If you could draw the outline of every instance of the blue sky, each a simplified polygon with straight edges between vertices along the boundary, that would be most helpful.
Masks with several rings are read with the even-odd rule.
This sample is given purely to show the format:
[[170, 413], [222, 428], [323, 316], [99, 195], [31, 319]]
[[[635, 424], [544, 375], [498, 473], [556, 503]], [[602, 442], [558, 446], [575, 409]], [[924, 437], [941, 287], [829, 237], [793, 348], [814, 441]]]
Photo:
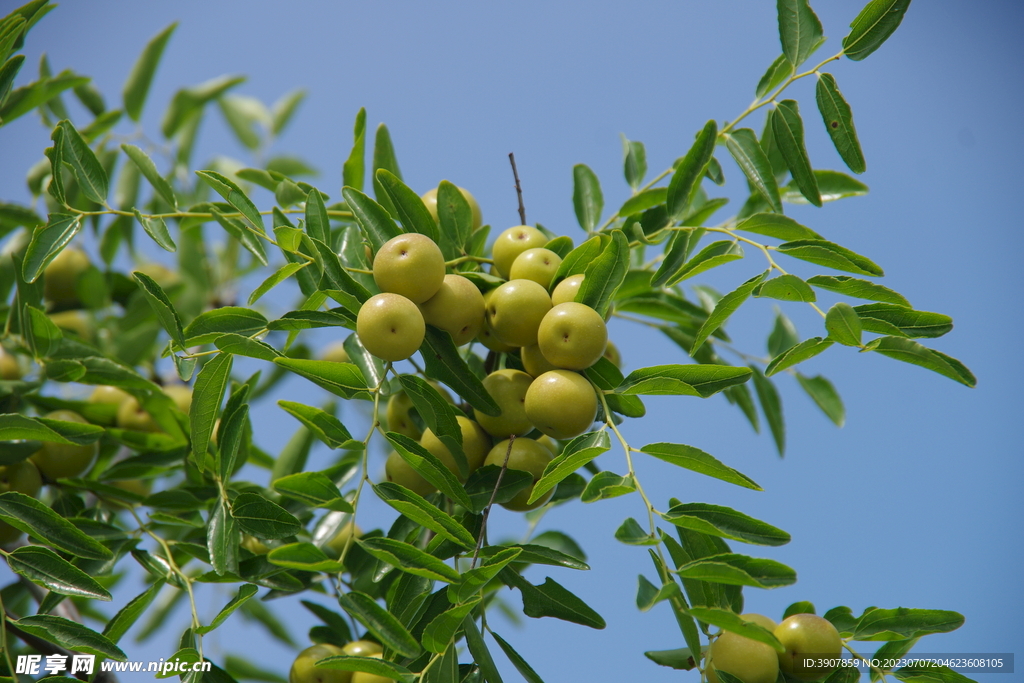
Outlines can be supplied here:
[[[836, 605], [953, 609], [968, 619], [959, 632], [926, 638], [919, 652], [1024, 652], [1015, 619], [1024, 606], [1017, 583], [1022, 555], [1020, 484], [1022, 476], [1020, 305], [1019, 157], [1021, 153], [1019, 43], [1024, 8], [1010, 0], [992, 0], [981, 5], [932, 0], [914, 3], [894, 38], [862, 63], [844, 61], [828, 65], [852, 108], [868, 166], [869, 195], [814, 207], [787, 207], [787, 213], [834, 241], [874, 259], [888, 274], [881, 282], [905, 295], [917, 308], [953, 315], [954, 332], [929, 344], [969, 364], [979, 380], [976, 390], [893, 360], [834, 347], [802, 369], [829, 377], [846, 400], [847, 426], [834, 428], [788, 376], [779, 379], [790, 439], [785, 460], [777, 458], [768, 435], [757, 436], [724, 399], [651, 398], [648, 417], [624, 426], [632, 445], [671, 440], [697, 446], [753, 477], [766, 491], [751, 492], [649, 461], [638, 463], [639, 476], [653, 499], [666, 507], [668, 497], [732, 506], [791, 532], [794, 542], [779, 549], [733, 546], [737, 551], [777, 559], [797, 569], [800, 579], [792, 588], [746, 592], [747, 609], [778, 617], [789, 602], [811, 599], [822, 611]], [[473, 191], [495, 231], [518, 223], [507, 153], [515, 151], [530, 221], [579, 239], [572, 202], [572, 165], [586, 162], [600, 177], [610, 211], [630, 195], [622, 178], [619, 133], [646, 143], [652, 176], [685, 152], [705, 120], [730, 120], [745, 108], [764, 69], [780, 52], [773, 2], [683, 2], [436, 3], [226, 2], [131, 3], [99, 0], [62, 5], [32, 31], [26, 50], [25, 80], [44, 51], [56, 71], [69, 67], [92, 77], [112, 103], [145, 41], [172, 21], [180, 21], [151, 89], [143, 124], [153, 138], [174, 89], [224, 74], [249, 74], [236, 92], [269, 102], [299, 86], [310, 94], [273, 151], [300, 154], [322, 173], [314, 184], [339, 199], [341, 165], [349, 152], [353, 117], [366, 106], [369, 125], [388, 123], [406, 182], [421, 193], [444, 177]], [[597, 504], [561, 506], [544, 518], [539, 529], [570, 530], [590, 556], [592, 572], [553, 571], [550, 575], [590, 602], [610, 624], [601, 632], [549, 619], [499, 629], [547, 680], [694, 680], [648, 662], [642, 651], [682, 646], [667, 605], [642, 615], [633, 606], [638, 572], [654, 577], [645, 550], [624, 547], [611, 537], [622, 518], [644, 515], [639, 499], [627, 497]], [[33, 114], [0, 129], [0, 199], [28, 202], [23, 173], [47, 147], [49, 134]], [[237, 617], [206, 641], [213, 651], [240, 653], [282, 671], [294, 655]], [[670, 341], [617, 320], [609, 328], [629, 368], [685, 360]], [[810, 79], [791, 88], [803, 112], [814, 166], [845, 170], [820, 124]], [[767, 300], [751, 300], [729, 323], [739, 347], [761, 355], [774, 311]], [[252, 163], [213, 110], [203, 126], [196, 160], [223, 154]], [[816, 3], [828, 39], [819, 56], [835, 53], [860, 2]], [[704, 280], [725, 291], [765, 268], [754, 253]], [[176, 623], [160, 640], [125, 649], [134, 660], [169, 656], [181, 630]], [[746, 189], [736, 166], [719, 150], [729, 184], [722, 190], [704, 182], [711, 196], [728, 196], [737, 210]], [[805, 338], [823, 333], [818, 315], [792, 304], [783, 305]], [[300, 640], [313, 622], [311, 616], [291, 600], [278, 607]], [[260, 442], [273, 453], [295, 426], [282, 415]], [[493, 520], [499, 531], [515, 537], [526, 528], [520, 517], [500, 510]], [[614, 449], [599, 460], [602, 467], [623, 473], [622, 453]], [[372, 508], [360, 526], [388, 526], [383, 510]], [[228, 597], [209, 592], [211, 616]], [[819, 271], [794, 265], [793, 272], [809, 277]], [[518, 675], [497, 655], [509, 681]]]

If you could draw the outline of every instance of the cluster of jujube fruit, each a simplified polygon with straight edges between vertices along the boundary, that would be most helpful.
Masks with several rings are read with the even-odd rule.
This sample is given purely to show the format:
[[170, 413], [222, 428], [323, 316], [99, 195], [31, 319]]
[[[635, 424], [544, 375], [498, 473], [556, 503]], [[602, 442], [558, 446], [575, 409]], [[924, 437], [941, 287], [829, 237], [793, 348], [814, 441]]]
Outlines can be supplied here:
[[[568, 440], [589, 430], [598, 413], [598, 397], [592, 384], [582, 373], [610, 350], [605, 320], [596, 310], [576, 300], [585, 276], [579, 273], [553, 282], [562, 260], [558, 254], [546, 248], [550, 238], [537, 228], [519, 224], [502, 232], [493, 242], [489, 283], [497, 285], [483, 293], [474, 280], [448, 270], [441, 248], [430, 237], [417, 233], [400, 234], [383, 244], [372, 258], [373, 279], [382, 292], [369, 298], [358, 311], [356, 332], [366, 351], [385, 361], [396, 362], [410, 358], [423, 344], [427, 324], [450, 334], [456, 347], [478, 341], [491, 352], [515, 355], [523, 369], [508, 367], [491, 371], [481, 383], [501, 409], [497, 417], [474, 409], [472, 418], [458, 416], [469, 474], [484, 465], [499, 465], [529, 472], [536, 482], [559, 448], [554, 440]], [[390, 429], [416, 439], [463, 481], [450, 450], [428, 429], [424, 431], [408, 416], [413, 404], [403, 393], [390, 397], [386, 413]], [[424, 496], [436, 490], [396, 453], [391, 453], [386, 468], [388, 479]], [[531, 486], [503, 505], [520, 512], [545, 504], [551, 495], [528, 504]], [[480, 226], [480, 209], [467, 191], [461, 190], [472, 208], [474, 230]], [[436, 219], [436, 189], [424, 195], [425, 203]], [[537, 439], [527, 437], [536, 430], [545, 436]]]

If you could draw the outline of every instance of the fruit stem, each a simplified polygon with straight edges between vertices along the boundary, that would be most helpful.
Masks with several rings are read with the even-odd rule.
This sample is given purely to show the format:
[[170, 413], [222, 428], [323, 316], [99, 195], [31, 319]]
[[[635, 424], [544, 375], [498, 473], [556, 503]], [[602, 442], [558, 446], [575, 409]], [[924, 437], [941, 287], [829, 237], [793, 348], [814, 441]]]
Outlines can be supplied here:
[[486, 535], [486, 528], [489, 515], [504, 476], [508, 466], [508, 462], [516, 436], [515, 434], [509, 436], [509, 441], [503, 463], [490, 498], [488, 503], [484, 510], [481, 522], [481, 530], [472, 556], [470, 568], [472, 571], [476, 566], [477, 560]]
[[514, 154], [510, 152], [509, 157], [515, 181], [515, 187], [517, 192], [518, 202], [518, 209], [521, 225], [526, 225], [526, 216], [521, 185], [517, 170]]

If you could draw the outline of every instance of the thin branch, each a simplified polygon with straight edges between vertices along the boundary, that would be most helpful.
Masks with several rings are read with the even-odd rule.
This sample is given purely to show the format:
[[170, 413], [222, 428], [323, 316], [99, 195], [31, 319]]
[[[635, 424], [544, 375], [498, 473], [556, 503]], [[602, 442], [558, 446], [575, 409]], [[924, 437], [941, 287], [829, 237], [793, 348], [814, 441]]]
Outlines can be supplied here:
[[518, 208], [521, 224], [526, 226], [526, 217], [521, 185], [517, 170], [514, 153], [509, 153], [509, 157], [515, 181], [515, 187], [517, 192], [518, 202]]
[[475, 568], [479, 553], [483, 543], [486, 533], [486, 527], [489, 515], [507, 468], [510, 455], [516, 436], [511, 434], [502, 467], [488, 503], [483, 513], [480, 533], [473, 554], [471, 562], [471, 569]]

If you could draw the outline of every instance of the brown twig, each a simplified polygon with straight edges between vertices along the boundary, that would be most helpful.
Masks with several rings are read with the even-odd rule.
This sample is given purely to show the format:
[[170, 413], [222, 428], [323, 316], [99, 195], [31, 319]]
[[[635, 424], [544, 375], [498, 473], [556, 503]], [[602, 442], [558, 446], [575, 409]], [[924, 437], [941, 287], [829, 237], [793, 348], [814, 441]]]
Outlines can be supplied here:
[[518, 202], [518, 208], [521, 224], [526, 226], [526, 217], [521, 185], [517, 170], [514, 153], [509, 153], [509, 157], [515, 181], [515, 187], [517, 192]]
[[488, 503], [484, 510], [481, 522], [481, 529], [473, 554], [471, 562], [471, 569], [475, 568], [479, 553], [483, 544], [486, 533], [486, 527], [489, 515], [508, 465], [510, 455], [516, 436], [511, 434], [502, 467]]

